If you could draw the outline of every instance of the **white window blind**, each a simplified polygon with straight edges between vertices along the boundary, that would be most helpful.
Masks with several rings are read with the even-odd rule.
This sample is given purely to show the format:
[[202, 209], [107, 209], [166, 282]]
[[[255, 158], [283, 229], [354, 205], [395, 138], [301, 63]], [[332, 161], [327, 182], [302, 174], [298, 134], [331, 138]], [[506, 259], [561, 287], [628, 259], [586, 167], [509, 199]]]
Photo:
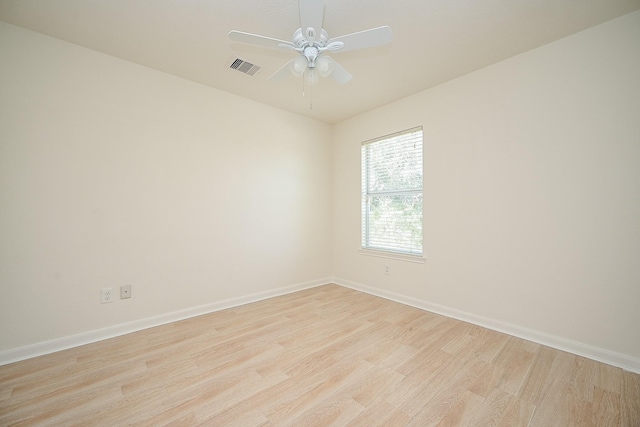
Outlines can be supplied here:
[[423, 195], [423, 159], [422, 126], [362, 143], [361, 153], [362, 157], [362, 248], [414, 255], [422, 255]]

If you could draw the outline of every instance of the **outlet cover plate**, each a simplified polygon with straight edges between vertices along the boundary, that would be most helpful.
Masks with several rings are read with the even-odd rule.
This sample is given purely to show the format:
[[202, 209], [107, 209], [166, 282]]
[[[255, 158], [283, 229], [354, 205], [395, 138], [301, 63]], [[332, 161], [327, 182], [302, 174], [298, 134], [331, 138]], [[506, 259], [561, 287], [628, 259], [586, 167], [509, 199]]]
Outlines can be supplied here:
[[101, 304], [112, 303], [114, 299], [114, 292], [113, 288], [104, 288], [102, 289], [101, 290]]

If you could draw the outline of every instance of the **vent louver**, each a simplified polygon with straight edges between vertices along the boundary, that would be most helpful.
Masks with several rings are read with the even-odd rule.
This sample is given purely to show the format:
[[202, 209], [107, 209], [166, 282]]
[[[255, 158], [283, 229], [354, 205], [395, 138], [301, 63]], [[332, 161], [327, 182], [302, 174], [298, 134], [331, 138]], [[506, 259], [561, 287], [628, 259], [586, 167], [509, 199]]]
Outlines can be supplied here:
[[231, 68], [252, 76], [254, 75], [262, 68], [258, 66], [238, 58], [234, 60], [234, 62], [230, 65], [230, 69]]

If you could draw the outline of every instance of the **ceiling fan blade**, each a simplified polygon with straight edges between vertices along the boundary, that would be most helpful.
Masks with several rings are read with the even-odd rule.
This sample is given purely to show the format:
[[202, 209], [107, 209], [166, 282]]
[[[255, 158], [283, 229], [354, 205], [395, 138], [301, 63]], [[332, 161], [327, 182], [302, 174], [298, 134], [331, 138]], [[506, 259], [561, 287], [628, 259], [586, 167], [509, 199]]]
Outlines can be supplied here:
[[279, 49], [282, 48], [290, 49], [294, 49], [295, 45], [291, 42], [263, 36], [233, 30], [228, 33], [228, 36], [232, 41], [237, 42], [267, 47]]
[[375, 28], [338, 37], [329, 40], [328, 45], [339, 41], [345, 45], [337, 51], [342, 52], [385, 45], [390, 43], [392, 36], [392, 32], [389, 26], [384, 26]]
[[[302, 33], [304, 36], [312, 41], [318, 39], [323, 26], [324, 12], [324, 0], [299, 0], [299, 10]], [[313, 35], [308, 34], [307, 29], [312, 28], [315, 30]]]
[[268, 80], [276, 81], [280, 81], [292, 75], [291, 71], [291, 67], [295, 59], [294, 57], [294, 59], [288, 62], [282, 67], [269, 77]]
[[340, 84], [344, 84], [348, 82], [352, 79], [352, 75], [343, 67], [332, 58], [326, 57], [331, 60], [333, 64], [332, 65], [333, 69], [330, 75], [330, 77]]

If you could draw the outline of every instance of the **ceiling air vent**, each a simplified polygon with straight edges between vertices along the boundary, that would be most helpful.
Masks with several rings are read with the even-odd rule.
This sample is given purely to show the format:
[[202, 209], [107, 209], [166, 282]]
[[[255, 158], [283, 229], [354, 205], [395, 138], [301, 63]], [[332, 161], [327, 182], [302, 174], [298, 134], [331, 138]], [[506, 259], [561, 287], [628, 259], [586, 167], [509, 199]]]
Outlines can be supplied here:
[[255, 75], [260, 69], [261, 67], [240, 59], [239, 58], [234, 60], [234, 61], [230, 66], [230, 68], [240, 71], [251, 76]]

